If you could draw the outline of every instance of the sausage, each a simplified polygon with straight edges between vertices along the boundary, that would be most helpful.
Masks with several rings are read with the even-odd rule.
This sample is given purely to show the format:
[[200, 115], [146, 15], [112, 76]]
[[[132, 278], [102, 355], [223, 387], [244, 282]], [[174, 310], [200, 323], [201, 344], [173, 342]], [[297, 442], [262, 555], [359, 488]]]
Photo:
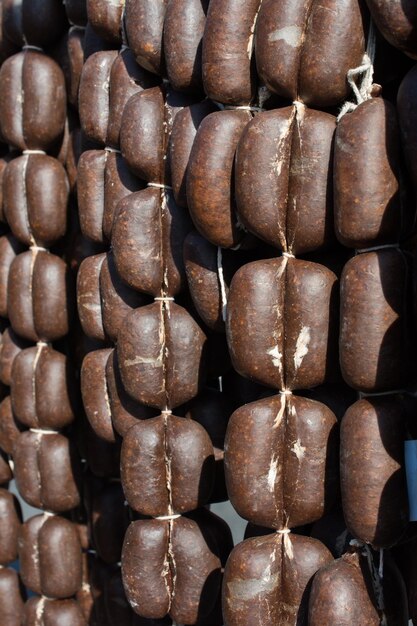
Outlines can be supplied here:
[[331, 554], [324, 545], [313, 538], [292, 534], [275, 534], [247, 539], [235, 547], [226, 565], [223, 584], [223, 610], [225, 626], [252, 626], [256, 623], [260, 626], [275, 624], [282, 626], [293, 626], [297, 623], [306, 623], [309, 589], [309, 582], [316, 571], [333, 560]]
[[65, 79], [68, 102], [77, 110], [78, 108], [78, 96], [80, 80], [84, 61], [84, 41], [85, 29], [77, 26], [72, 26], [65, 35], [55, 53], [57, 60], [63, 71]]
[[13, 472], [8, 460], [7, 456], [0, 447], [0, 483], [3, 487], [7, 487], [7, 485], [13, 478]]
[[11, 57], [4, 62], [0, 70], [0, 80], [3, 86], [0, 95], [0, 107], [1, 131], [4, 138], [9, 144], [21, 150], [42, 150], [46, 152], [56, 149], [57, 145], [62, 138], [66, 119], [66, 105], [65, 82], [63, 73], [59, 66], [53, 60], [42, 53], [34, 50], [26, 50]]
[[142, 403], [159, 409], [174, 408], [186, 402], [196, 396], [203, 385], [205, 377], [204, 364], [204, 356], [206, 337], [203, 332], [186, 310], [174, 303], [156, 303], [138, 309], [129, 314], [119, 334], [117, 348], [117, 357], [122, 383], [128, 393], [136, 400]]
[[[359, 623], [364, 626], [378, 626], [381, 622], [382, 612], [379, 606], [366, 558], [357, 553], [345, 554], [339, 559], [324, 567], [318, 571], [313, 580], [309, 604], [309, 626], [320, 626], [324, 623], [329, 626], [349, 626], [353, 623]], [[384, 612], [387, 623], [397, 626], [406, 626], [408, 622], [407, 608], [406, 604], [407, 600], [404, 585], [398, 571], [387, 558], [384, 568], [384, 575], [382, 581], [384, 604]]]
[[[231, 277], [233, 273], [233, 259], [227, 250], [219, 250], [195, 231], [191, 231], [184, 240], [184, 262], [190, 294], [197, 312], [208, 327], [217, 332], [224, 332], [225, 328], [224, 320], [225, 310]], [[223, 280], [223, 288], [220, 281]], [[219, 276], [222, 271], [222, 278]]]
[[68, 269], [64, 261], [60, 258], [43, 250], [32, 249], [17, 256], [10, 265], [7, 296], [8, 304], [8, 314], [12, 328], [17, 334], [30, 341], [52, 341], [62, 338], [68, 333], [71, 313], [71, 306], [69, 290], [69, 283], [70, 279]]
[[291, 528], [311, 523], [321, 518], [335, 503], [338, 490], [338, 438], [336, 417], [324, 404], [296, 396], [279, 395], [266, 398], [239, 408], [230, 418], [225, 443], [225, 469], [227, 490], [231, 501], [238, 514], [253, 523], [269, 528], [280, 529], [286, 526]]
[[165, 15], [163, 39], [164, 54], [168, 79], [174, 89], [180, 91], [188, 91], [197, 95], [202, 92], [202, 40], [208, 7], [210, 0], [194, 0], [184, 3], [180, 0], [169, 0]]
[[111, 411], [108, 397], [105, 371], [107, 360], [112, 351], [110, 348], [89, 352], [84, 358], [81, 370], [81, 390], [84, 408], [90, 424], [97, 436], [113, 444], [116, 440], [116, 435], [113, 428], [111, 416]]
[[417, 8], [415, 4], [412, 0], [366, 0], [369, 9], [373, 19], [378, 29], [388, 42], [412, 58], [417, 60]]
[[186, 181], [190, 156], [193, 144], [198, 128], [205, 117], [211, 113], [218, 109], [210, 100], [206, 99], [201, 102], [186, 106], [177, 113], [173, 122], [169, 146], [168, 157], [170, 168], [171, 178], [171, 182], [176, 203], [182, 207], [187, 208], [188, 204], [186, 192]]
[[11, 266], [13, 261], [18, 254], [24, 250], [24, 246], [12, 235], [9, 233], [0, 237], [0, 315], [3, 317], [9, 317], [8, 308], [8, 278]]
[[14, 359], [12, 370], [11, 391], [11, 400], [14, 414], [20, 422], [31, 428], [61, 429], [72, 423], [75, 418], [75, 405], [76, 391], [74, 374], [67, 357], [63, 354], [47, 346], [41, 345], [24, 349]]
[[32, 506], [56, 512], [63, 512], [68, 511], [79, 505], [81, 500], [80, 491], [81, 467], [72, 442], [62, 434], [56, 434], [28, 431], [20, 434], [14, 448], [14, 470], [17, 487], [22, 498]]
[[130, 428], [139, 420], [146, 419], [157, 414], [156, 410], [142, 404], [133, 399], [125, 390], [122, 383], [117, 358], [116, 350], [112, 350], [111, 354], [107, 360], [106, 369], [106, 373], [107, 389], [112, 421], [115, 430], [121, 437], [125, 436]]
[[74, 595], [81, 586], [82, 582], [82, 555], [80, 542], [76, 526], [66, 518], [44, 514], [34, 516], [23, 524], [19, 539], [20, 574], [23, 582], [31, 591], [49, 598], [68, 598]]
[[149, 303], [149, 297], [132, 289], [121, 279], [116, 269], [113, 252], [109, 251], [106, 255], [103, 263], [101, 267], [99, 282], [101, 299], [101, 309], [104, 329], [110, 340], [116, 343], [119, 332], [124, 322], [125, 317], [134, 309]]
[[0, 158], [0, 222], [7, 224], [7, 221], [4, 212], [4, 207], [3, 186], [4, 177], [7, 167], [8, 163], [13, 159], [13, 153], [8, 153]]
[[[337, 327], [336, 276], [327, 268], [319, 264], [286, 257], [254, 262], [242, 267], [233, 277], [229, 293], [226, 326], [227, 338], [233, 365], [238, 372], [256, 382], [281, 390], [303, 389], [323, 384], [337, 369], [337, 356], [334, 352]], [[314, 302], [314, 308], [309, 304]]]
[[85, 61], [81, 76], [79, 90], [79, 111], [81, 126], [87, 138], [91, 141], [99, 143], [101, 145], [107, 145], [107, 137], [109, 118], [110, 115], [109, 106], [110, 75], [112, 66], [117, 57], [117, 52], [113, 50], [108, 50], [94, 53]]
[[254, 117], [241, 134], [236, 153], [235, 188], [237, 213], [245, 228], [264, 241], [273, 246], [297, 255], [323, 248], [333, 243], [333, 213], [332, 180], [333, 139], [337, 121], [331, 114], [308, 109], [299, 103], [294, 106], [267, 111]]
[[343, 116], [338, 124], [335, 137], [334, 172], [335, 221], [336, 236], [343, 245], [354, 248], [364, 248], [398, 242], [401, 235], [403, 217], [399, 189], [399, 165], [400, 155], [399, 132], [395, 108], [391, 103], [381, 98], [372, 98], [359, 105], [354, 111]]
[[15, 496], [1, 487], [0, 492], [0, 530], [2, 539], [0, 547], [0, 561], [1, 565], [6, 565], [16, 560], [17, 556], [18, 538], [20, 528], [22, 521], [22, 515], [19, 502]]
[[210, 0], [203, 40], [202, 63], [204, 89], [209, 98], [220, 103], [232, 105], [249, 105], [255, 97], [256, 84], [253, 51], [255, 29], [261, 0]]
[[115, 50], [101, 50], [90, 55], [85, 63], [82, 71], [79, 92], [79, 109], [81, 125], [88, 139], [104, 146], [118, 147], [120, 128], [123, 111], [127, 102], [132, 95], [139, 93], [153, 85], [155, 81], [151, 76], [135, 63], [131, 50], [122, 50], [119, 55]]
[[407, 527], [408, 519], [408, 503], [404, 464], [405, 417], [403, 403], [394, 396], [388, 397], [370, 398], [359, 400], [348, 409], [341, 423], [341, 446], [340, 457], [342, 501], [345, 520], [348, 528], [355, 537], [378, 548], [391, 546], [399, 540]]
[[299, 100], [308, 106], [319, 107], [333, 106], [345, 101], [349, 94], [349, 86], [346, 79], [348, 70], [362, 65], [362, 59], [365, 49], [364, 23], [362, 17], [359, 0], [328, 0], [321, 2], [314, 0], [285, 0], [278, 4], [273, 0], [263, 0], [257, 20], [255, 38], [256, 61], [259, 77], [269, 90], [286, 99]]
[[141, 514], [155, 517], [177, 513], [184, 513], [199, 508], [208, 502], [212, 491], [214, 478], [214, 458], [213, 447], [209, 436], [203, 427], [194, 421], [166, 414], [151, 419], [140, 421], [130, 428], [123, 440], [121, 459], [121, 477], [126, 498], [132, 508]]
[[170, 135], [176, 116], [181, 109], [191, 103], [190, 98], [162, 86], [155, 86], [134, 95], [127, 102], [122, 117], [120, 131], [120, 145], [122, 154], [134, 174], [149, 183], [170, 184], [170, 161], [166, 159]]
[[215, 245], [227, 248], [234, 247], [241, 241], [243, 234], [236, 217], [233, 188], [233, 167], [236, 148], [241, 135], [246, 125], [251, 119], [251, 115], [248, 111], [236, 110], [232, 111], [226, 110], [213, 113], [204, 118], [199, 127], [192, 147], [187, 174], [187, 192], [188, 204], [191, 216], [197, 230], [207, 239]]
[[166, 11], [169, 0], [126, 0], [125, 5], [125, 20], [128, 43], [134, 54], [137, 62], [140, 66], [151, 72], [161, 75], [164, 74], [163, 43], [163, 30]]
[[117, 205], [120, 200], [143, 187], [143, 183], [136, 178], [129, 170], [125, 161], [120, 154], [103, 150], [88, 150], [81, 155], [78, 166], [77, 192], [81, 230], [84, 236], [96, 242], [103, 243], [110, 239]]
[[9, 455], [13, 455], [14, 446], [23, 428], [23, 427], [16, 418], [13, 412], [11, 400], [10, 396], [6, 396], [0, 403], [0, 447], [2, 451]]
[[17, 571], [11, 568], [0, 568], [0, 613], [4, 622], [8, 626], [21, 626], [24, 612], [24, 602], [26, 595], [25, 591], [19, 579]]
[[51, 623], [55, 626], [86, 626], [87, 624], [80, 607], [76, 601], [72, 599], [60, 600], [53, 600], [43, 597], [36, 596], [29, 599], [25, 605], [24, 616], [24, 626], [49, 626]]
[[124, 590], [120, 570], [112, 575], [105, 587], [106, 597], [106, 607], [107, 617], [109, 621], [109, 625], [116, 624], [119, 626], [171, 626], [172, 622], [169, 617], [159, 620], [150, 620], [139, 616], [133, 612], [127, 600]]
[[107, 0], [87, 0], [87, 13], [88, 19], [92, 27], [99, 35], [99, 36], [117, 46], [121, 45], [121, 26], [124, 4], [123, 2], [110, 2]]
[[8, 165], [3, 180], [3, 189], [4, 211], [9, 226], [16, 238], [27, 246], [34, 245], [47, 248], [51, 246], [65, 235], [67, 224], [67, 208], [69, 189], [69, 185], [65, 169], [57, 159], [46, 155], [36, 154], [30, 154], [13, 159]]
[[130, 525], [125, 538], [122, 555], [122, 576], [127, 597], [134, 611], [145, 618], [162, 619], [168, 612], [175, 622], [192, 624], [196, 622], [198, 617], [207, 615], [213, 607], [219, 591], [221, 562], [219, 556], [219, 547], [212, 535], [209, 548], [204, 535], [204, 525], [189, 518], [181, 517], [172, 521], [152, 520], [142, 520], [134, 522]]
[[28, 347], [29, 343], [20, 337], [13, 331], [11, 327], [7, 327], [1, 335], [0, 350], [0, 381], [7, 386], [11, 386], [11, 378], [12, 368], [14, 360], [20, 351]]
[[99, 283], [100, 273], [106, 254], [101, 252], [101, 254], [93, 255], [87, 257], [82, 261], [77, 274], [77, 305], [79, 317], [83, 331], [89, 338], [99, 341], [105, 341], [106, 337], [102, 317], [101, 301]]
[[340, 340], [340, 361], [343, 377], [347, 384], [359, 391], [373, 393], [398, 389], [403, 387], [408, 377], [408, 343], [405, 322], [405, 310], [407, 287], [407, 263], [400, 251], [389, 249], [360, 254], [349, 261], [344, 267], [341, 279], [341, 317]]
[[79, 317], [84, 331], [90, 338], [103, 342], [108, 337], [111, 341], [116, 342], [119, 331], [127, 314], [133, 309], [148, 303], [149, 299], [144, 295], [128, 287], [120, 278], [116, 270], [112, 252], [86, 257], [81, 264], [77, 277], [77, 297]]
[[170, 192], [162, 189], [148, 188], [148, 189], [132, 194], [119, 203], [117, 215], [113, 225], [112, 250], [116, 269], [122, 280], [132, 288], [156, 297], [161, 295], [163, 289], [168, 296], [175, 296], [185, 289], [186, 283], [183, 255], [183, 242], [191, 227], [190, 220], [183, 210], [177, 206]]
[[109, 107], [109, 121], [107, 133], [108, 144], [114, 147], [119, 146], [119, 138], [122, 119], [124, 109], [129, 99], [135, 94], [152, 87], [155, 82], [154, 77], [138, 66], [131, 50], [127, 49], [121, 51], [111, 66], [110, 78]]
[[165, 165], [163, 157], [166, 146], [168, 128], [164, 127], [165, 115], [165, 93], [161, 87], [155, 86], [131, 97], [125, 106], [121, 121], [120, 134], [120, 145], [122, 154], [133, 173], [140, 178], [149, 182], [165, 183], [164, 175]]

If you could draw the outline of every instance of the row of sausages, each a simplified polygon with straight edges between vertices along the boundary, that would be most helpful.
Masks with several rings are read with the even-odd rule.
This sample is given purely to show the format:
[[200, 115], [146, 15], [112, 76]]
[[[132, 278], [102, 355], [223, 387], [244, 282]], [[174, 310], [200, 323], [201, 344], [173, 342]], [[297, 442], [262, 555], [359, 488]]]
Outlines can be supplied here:
[[[126, 2], [124, 8], [90, 0], [87, 4], [66, 2], [69, 21], [91, 28], [109, 44], [95, 42], [99, 51], [88, 54], [82, 29], [72, 27], [61, 52], [67, 63], [64, 75], [51, 57], [29, 48], [6, 60], [0, 72], [5, 88], [0, 100], [0, 126], [3, 137], [19, 151], [32, 151], [4, 163], [2, 213], [11, 232], [1, 237], [2, 309], [12, 325], [3, 338], [0, 361], [10, 393], [0, 406], [5, 453], [13, 454], [18, 488], [27, 502], [64, 514], [81, 505], [80, 485], [86, 482], [76, 455], [73, 424], [79, 402], [67, 355], [44, 343], [63, 339], [71, 331], [71, 277], [58, 249], [66, 230], [68, 192], [74, 189], [74, 167], [68, 181], [59, 160], [67, 136], [65, 82], [73, 115], [78, 108], [83, 135], [77, 175], [79, 219], [83, 236], [91, 242], [77, 277], [77, 303], [82, 329], [94, 349], [85, 356], [81, 370], [82, 400], [92, 433], [89, 470], [105, 477], [106, 493], [117, 483], [114, 511], [120, 511], [118, 538], [127, 529], [121, 558], [124, 589], [131, 606], [140, 616], [163, 624], [166, 615], [183, 624], [222, 624], [219, 586], [232, 543], [227, 527], [201, 507], [223, 497], [221, 471], [225, 421], [214, 380], [229, 368], [216, 341], [227, 342], [234, 369], [253, 384], [252, 403], [237, 409], [230, 419], [225, 446], [225, 475], [230, 501], [247, 521], [279, 532], [247, 540], [235, 549], [226, 566], [223, 594], [224, 624], [289, 624], [308, 619], [306, 587], [317, 569], [309, 611], [310, 624], [341, 623], [340, 605], [332, 606], [326, 576], [354, 577], [357, 623], [377, 624], [382, 612], [376, 588], [369, 596], [365, 557], [359, 551], [336, 562], [324, 543], [291, 530], [320, 520], [338, 501], [338, 419], [324, 398], [310, 398], [305, 389], [340, 381], [338, 354], [344, 381], [357, 391], [375, 393], [402, 389], [407, 383], [410, 332], [408, 319], [409, 263], [398, 249], [367, 251], [370, 247], [396, 245], [412, 231], [413, 211], [401, 192], [400, 132], [393, 105], [379, 97], [370, 98], [336, 124], [335, 112], [309, 109], [339, 105], [349, 96], [346, 71], [361, 64], [365, 48], [364, 21], [357, 1], [316, 3], [202, 2]], [[390, 546], [402, 537], [408, 522], [401, 448], [405, 430], [402, 397], [359, 400], [346, 412], [341, 429], [341, 494], [346, 523], [353, 536], [376, 547]], [[90, 544], [79, 539], [74, 523], [63, 517], [45, 515], [33, 518], [20, 532], [22, 581], [42, 597], [26, 604], [27, 619], [82, 625], [83, 553]], [[368, 1], [384, 34], [384, 20], [400, 20], [394, 44], [415, 56], [416, 46], [403, 20], [404, 6]], [[412, 165], [414, 74], [411, 70], [401, 88], [398, 108], [406, 157]], [[41, 29], [31, 36], [27, 3], [3, 5], [3, 25], [21, 10], [23, 39], [30, 45], [49, 46]], [[121, 541], [109, 557], [111, 530], [92, 541], [100, 559], [117, 568]], [[60, 544], [65, 527], [74, 541], [67, 562], [54, 560], [53, 545]], [[347, 256], [339, 244], [364, 251], [348, 261], [342, 273], [339, 308], [338, 274]], [[256, 73], [274, 95], [267, 102], [258, 101]], [[131, 524], [117, 482], [120, 455], [122, 489], [130, 508]], [[249, 104], [264, 104], [272, 110], [257, 112]], [[39, 551], [28, 556], [24, 538]], [[55, 17], [54, 38], [63, 35]]]

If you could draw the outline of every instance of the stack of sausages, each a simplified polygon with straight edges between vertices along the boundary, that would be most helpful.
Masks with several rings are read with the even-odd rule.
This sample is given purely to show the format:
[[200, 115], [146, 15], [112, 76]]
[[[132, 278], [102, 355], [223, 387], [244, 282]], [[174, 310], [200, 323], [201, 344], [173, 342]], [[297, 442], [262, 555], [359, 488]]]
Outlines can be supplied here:
[[[417, 10], [411, 0], [50, 0], [0, 0], [0, 626], [277, 626], [405, 625], [417, 616], [417, 538], [410, 519], [403, 441], [416, 438], [415, 373], [414, 275], [417, 118]], [[227, 500], [248, 523], [244, 541], [234, 547], [230, 528], [209, 506]], [[13, 479], [22, 500], [41, 511], [23, 522], [19, 499], [7, 488]]]

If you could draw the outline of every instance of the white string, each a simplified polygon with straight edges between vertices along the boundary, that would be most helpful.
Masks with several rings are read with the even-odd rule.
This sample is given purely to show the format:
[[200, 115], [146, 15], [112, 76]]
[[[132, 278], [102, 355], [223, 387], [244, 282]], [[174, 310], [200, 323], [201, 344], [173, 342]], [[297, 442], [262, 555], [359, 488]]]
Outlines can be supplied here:
[[165, 410], [161, 410], [161, 414], [162, 416], [166, 415], [167, 416], [172, 415], [172, 410], [168, 409], [163, 409]]
[[[362, 59], [361, 65], [355, 68], [348, 70], [347, 75], [347, 80], [356, 98], [356, 103], [348, 101], [344, 103], [337, 118], [338, 122], [347, 113], [356, 109], [358, 105], [367, 100], [370, 99], [373, 82], [375, 52], [376, 48], [376, 35], [372, 19], [369, 26], [367, 50]], [[357, 86], [357, 78], [362, 76], [359, 87]]]
[[39, 246], [35, 244], [32, 244], [29, 249], [34, 251], [36, 252], [40, 251], [47, 252], [49, 251], [44, 247]]
[[28, 44], [26, 43], [22, 48], [22, 50], [33, 50], [38, 51], [43, 53], [44, 52], [42, 48], [34, 45]]
[[398, 389], [396, 390], [392, 390], [384, 392], [369, 393], [363, 392], [358, 392], [359, 397], [360, 399], [369, 397], [380, 396], [385, 396], [399, 394], [409, 393], [407, 390], [403, 389]]
[[398, 249], [399, 247], [399, 243], [395, 243], [391, 244], [387, 244], [371, 247], [366, 248], [358, 249], [355, 250], [355, 255], [356, 255], [369, 252], [376, 251], [383, 249]]
[[161, 296], [159, 297], [155, 297], [154, 300], [156, 301], [160, 301], [164, 302], [166, 301], [171, 302], [175, 301], [175, 298], [173, 297], [165, 296]]
[[30, 428], [29, 430], [34, 433], [44, 435], [52, 435], [59, 434], [59, 431], [54, 430], [50, 429], [34, 428]]
[[279, 393], [281, 395], [292, 395], [292, 391], [288, 389], [283, 389], [285, 390], [280, 390]]
[[282, 256], [286, 257], [287, 258], [296, 258], [294, 254], [290, 253], [291, 252], [284, 251], [283, 253], [282, 251]]
[[172, 514], [168, 515], [156, 516], [153, 518], [160, 521], [169, 521], [177, 519], [181, 517], [181, 514]]
[[172, 186], [167, 185], [158, 183], [150, 182], [146, 184], [148, 185], [146, 186], [151, 187], [167, 190], [171, 190], [173, 189]]
[[222, 262], [222, 251], [221, 247], [217, 247], [217, 263], [218, 277], [220, 285], [221, 296], [222, 312], [222, 318], [225, 323], [227, 315], [227, 295]]
[[276, 530], [277, 535], [278, 534], [282, 534], [282, 535], [291, 533], [291, 529], [287, 528], [282, 528], [284, 529]]
[[36, 345], [37, 345], [37, 347], [41, 348], [45, 347], [49, 347], [50, 344], [47, 342], [41, 340], [39, 341], [38, 341]]
[[119, 149], [113, 148], [109, 146], [107, 146], [103, 149], [107, 152], [119, 154], [121, 154], [121, 150]]
[[242, 110], [252, 112], [260, 112], [264, 110], [263, 108], [259, 106], [243, 105], [226, 105], [216, 101], [213, 101], [216, 106], [221, 110]]
[[225, 105], [224, 108], [226, 110], [242, 110], [252, 112], [257, 112], [264, 111], [262, 107], [246, 105], [235, 106], [231, 105]]
[[25, 155], [39, 154], [40, 155], [46, 155], [46, 152], [42, 150], [38, 149], [25, 149], [22, 154]]

